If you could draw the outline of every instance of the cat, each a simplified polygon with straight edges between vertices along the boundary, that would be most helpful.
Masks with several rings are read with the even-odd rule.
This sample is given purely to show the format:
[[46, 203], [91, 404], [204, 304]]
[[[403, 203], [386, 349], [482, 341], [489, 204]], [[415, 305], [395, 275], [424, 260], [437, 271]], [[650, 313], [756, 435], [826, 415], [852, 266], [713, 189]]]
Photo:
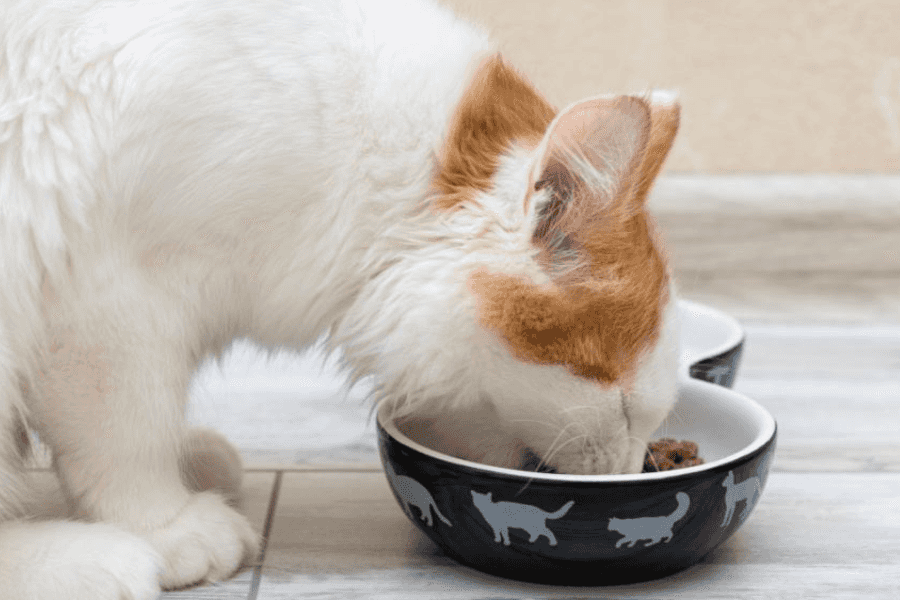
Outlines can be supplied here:
[[[639, 473], [647, 440], [674, 405], [678, 356], [674, 282], [660, 236], [643, 203], [678, 131], [679, 104], [671, 92], [592, 97], [557, 110], [504, 58], [486, 33], [429, 0], [9, 0], [0, 7], [0, 404], [0, 589], [10, 599], [153, 599], [161, 590], [223, 579], [257, 557], [258, 538], [248, 522], [210, 482], [192, 447], [204, 444], [204, 434], [188, 430], [183, 418], [192, 373], [208, 357], [221, 357], [234, 339], [247, 338], [270, 350], [307, 348], [321, 338], [341, 356], [350, 382], [372, 377], [372, 402], [388, 402], [394, 418], [410, 416], [444, 423], [466, 456], [489, 456], [513, 466], [527, 447], [561, 473]], [[25, 462], [30, 429], [46, 443], [75, 520], [30, 520]], [[480, 438], [466, 444], [467, 427], [477, 420]]]
[[744, 508], [740, 515], [739, 520], [743, 521], [751, 511], [756, 502], [761, 491], [760, 476], [752, 476], [739, 483], [735, 483], [733, 471], [729, 471], [727, 476], [721, 485], [726, 488], [725, 498], [726, 512], [720, 527], [725, 527], [729, 525], [733, 517], [737, 502], [744, 500], [745, 504]]
[[421, 483], [410, 477], [397, 474], [388, 463], [385, 463], [386, 475], [394, 482], [393, 488], [401, 497], [404, 510], [414, 517], [410, 511], [410, 507], [416, 507], [421, 513], [420, 518], [427, 526], [432, 527], [433, 523], [432, 511], [445, 524], [452, 527], [452, 523], [439, 510], [431, 494]]
[[473, 503], [493, 530], [496, 542], [509, 546], [511, 544], [509, 534], [509, 528], [524, 529], [529, 535], [529, 542], [533, 543], [541, 536], [545, 536], [550, 546], [557, 546], [557, 540], [554, 534], [546, 525], [546, 521], [562, 518], [572, 507], [575, 501], [569, 501], [557, 510], [552, 512], [546, 511], [534, 506], [510, 502], [492, 502], [492, 492], [480, 493], [471, 490]]
[[675, 523], [686, 515], [690, 504], [689, 496], [683, 492], [677, 492], [676, 498], [678, 505], [675, 511], [669, 515], [626, 519], [618, 518], [610, 518], [608, 529], [623, 534], [614, 547], [618, 548], [626, 543], [629, 548], [634, 546], [638, 540], [646, 539], [645, 547], [653, 545], [662, 541], [668, 542], [672, 539], [673, 533], [672, 529]]

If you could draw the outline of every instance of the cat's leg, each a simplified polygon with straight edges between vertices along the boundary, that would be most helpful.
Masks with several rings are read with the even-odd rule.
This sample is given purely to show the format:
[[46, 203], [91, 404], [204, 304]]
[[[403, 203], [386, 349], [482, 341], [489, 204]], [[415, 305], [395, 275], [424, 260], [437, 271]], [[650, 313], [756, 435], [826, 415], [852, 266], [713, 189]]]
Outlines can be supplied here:
[[749, 499], [748, 506], [756, 504], [759, 498], [761, 491], [760, 481], [758, 477], [753, 478], [754, 485]]
[[746, 519], [751, 509], [751, 501], [749, 496], [744, 499], [745, 500], [744, 505], [739, 516], [739, 520], [742, 522]]
[[186, 433], [184, 409], [193, 362], [178, 304], [153, 295], [153, 290], [121, 284], [104, 296], [93, 294], [90, 305], [85, 302], [67, 310], [57, 305], [53, 334], [44, 359], [45, 370], [38, 379], [34, 407], [41, 435], [53, 448], [55, 467], [78, 515], [88, 520], [111, 522], [144, 538], [162, 558], [161, 585], [168, 588], [223, 579], [232, 574], [246, 559], [256, 556], [257, 538], [246, 518], [227, 505], [223, 496], [213, 492], [192, 493], [183, 483], [181, 465]]
[[509, 534], [509, 527], [503, 527], [500, 529], [502, 541], [504, 545], [509, 546], [511, 542]]
[[502, 537], [500, 532], [500, 528], [492, 525], [490, 526], [492, 526], [494, 534], [494, 540], [496, 543], [500, 543], [502, 541]]
[[237, 451], [223, 435], [211, 429], [203, 428], [195, 428], [190, 430], [185, 440], [181, 466], [183, 478], [189, 489], [198, 492], [213, 490], [223, 495], [232, 506], [238, 506], [240, 502], [243, 473], [242, 461]]
[[546, 529], [542, 532], [547, 538], [550, 546], [557, 546], [557, 540], [554, 534], [549, 528], [544, 528]]
[[27, 438], [23, 438], [24, 432], [21, 411], [18, 407], [20, 394], [19, 387], [14, 380], [13, 369], [3, 361], [4, 340], [2, 336], [2, 323], [0, 323], [0, 523], [22, 516], [31, 497], [30, 490], [24, 472], [24, 460], [27, 449]]
[[[160, 559], [151, 546], [138, 536], [109, 525], [59, 521], [23, 520], [41, 499], [34, 493], [24, 472], [23, 458], [26, 448], [21, 413], [14, 405], [20, 393], [19, 382], [0, 376], [0, 597], [21, 600], [43, 600], [53, 598], [64, 598], [68, 600], [154, 600], [159, 594], [158, 574]], [[0, 374], [11, 375], [11, 369], [0, 363]]]
[[730, 495], [726, 493], [725, 501], [726, 507], [726, 513], [720, 526], [723, 527], [727, 526], [729, 524], [734, 512], [734, 502]]
[[112, 525], [66, 521], [13, 521], [0, 524], [0, 587], [4, 598], [27, 600], [65, 599], [70, 600], [156, 600], [160, 591], [158, 577], [161, 561], [158, 555], [146, 540]]

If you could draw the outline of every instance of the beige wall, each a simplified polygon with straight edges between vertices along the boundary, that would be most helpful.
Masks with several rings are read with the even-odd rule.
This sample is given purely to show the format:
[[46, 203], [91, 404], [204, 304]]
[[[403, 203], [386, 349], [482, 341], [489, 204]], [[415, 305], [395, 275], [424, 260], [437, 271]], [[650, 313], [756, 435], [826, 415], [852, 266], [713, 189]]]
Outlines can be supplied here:
[[505, 55], [534, 81], [549, 100], [560, 107], [583, 97], [606, 92], [641, 92], [653, 87], [677, 89], [681, 94], [683, 110], [682, 130], [668, 164], [668, 170], [713, 173], [744, 172], [861, 172], [900, 173], [900, 0], [764, 0], [735, 2], [724, 0], [443, 0], [460, 14], [486, 26], [501, 45]]

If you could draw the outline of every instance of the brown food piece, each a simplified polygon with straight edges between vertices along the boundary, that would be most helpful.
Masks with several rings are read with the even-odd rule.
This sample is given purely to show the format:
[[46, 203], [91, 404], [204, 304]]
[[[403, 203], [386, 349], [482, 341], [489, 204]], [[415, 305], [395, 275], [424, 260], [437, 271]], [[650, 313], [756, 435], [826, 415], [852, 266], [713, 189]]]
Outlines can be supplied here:
[[704, 460], [698, 456], [698, 447], [696, 443], [688, 440], [678, 441], [672, 438], [662, 438], [648, 444], [648, 451], [644, 459], [643, 473], [680, 469], [703, 464]]

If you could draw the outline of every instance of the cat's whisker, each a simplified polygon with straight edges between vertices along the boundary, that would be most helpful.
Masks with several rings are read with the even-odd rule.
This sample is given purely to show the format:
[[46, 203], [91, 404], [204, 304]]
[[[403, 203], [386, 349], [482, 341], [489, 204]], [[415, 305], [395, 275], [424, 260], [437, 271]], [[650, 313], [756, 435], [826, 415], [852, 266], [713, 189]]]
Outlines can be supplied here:
[[542, 459], [538, 466], [544, 466], [549, 464], [554, 456], [561, 450], [570, 444], [586, 440], [590, 436], [587, 434], [583, 434], [572, 437], [558, 445], [556, 444], [559, 440], [559, 435], [557, 438], [549, 448], [546, 456], [541, 458]]
[[676, 418], [679, 424], [684, 425], [684, 420], [677, 411], [673, 409], [669, 415], [665, 419], [661, 425], [662, 430], [667, 432], [667, 427], [669, 426], [669, 422], [670, 418]]
[[544, 426], [551, 426], [558, 425], [546, 421], [534, 419], [513, 419], [509, 421], [512, 423], [529, 423], [538, 424]]
[[684, 420], [683, 419], [680, 415], [677, 410], [672, 410], [671, 415], [672, 416], [677, 418], [680, 424], [684, 424]]
[[644, 441], [643, 439], [636, 436], [626, 436], [625, 440], [630, 441], [636, 441], [641, 442], [646, 446], [644, 447], [649, 447], [649, 441]]

